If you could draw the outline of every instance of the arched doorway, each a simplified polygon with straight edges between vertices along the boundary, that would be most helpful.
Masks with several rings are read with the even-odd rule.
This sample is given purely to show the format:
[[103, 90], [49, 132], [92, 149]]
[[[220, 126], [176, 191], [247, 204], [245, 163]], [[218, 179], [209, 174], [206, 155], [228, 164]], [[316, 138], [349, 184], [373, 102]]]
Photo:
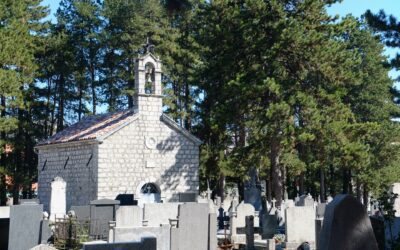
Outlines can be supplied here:
[[146, 183], [141, 187], [140, 192], [139, 206], [143, 206], [143, 204], [148, 203], [159, 203], [161, 200], [161, 194], [160, 190], [156, 184], [152, 183], [148, 182], [150, 183]]

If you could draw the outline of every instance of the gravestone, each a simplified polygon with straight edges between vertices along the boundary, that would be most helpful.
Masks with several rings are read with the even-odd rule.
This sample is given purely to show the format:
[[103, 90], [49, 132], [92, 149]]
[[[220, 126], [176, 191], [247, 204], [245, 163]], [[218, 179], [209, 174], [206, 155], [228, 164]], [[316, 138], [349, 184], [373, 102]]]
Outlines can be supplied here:
[[262, 215], [262, 239], [272, 239], [273, 237], [276, 233], [276, 228], [278, 227], [277, 216], [273, 213], [271, 213], [267, 212]]
[[197, 193], [191, 192], [187, 192], [183, 193], [179, 193], [179, 202], [197, 202]]
[[119, 200], [103, 199], [100, 200], [90, 201], [90, 235], [96, 238], [105, 239], [109, 238], [108, 237], [109, 225], [109, 221], [115, 221], [116, 211], [119, 206]]
[[9, 235], [8, 250], [16, 250], [29, 249], [39, 244], [40, 238], [40, 229], [41, 223], [43, 216], [43, 205], [15, 205], [10, 207], [10, 222]]
[[134, 242], [138, 241], [142, 238], [149, 236], [156, 238], [157, 242], [156, 250], [170, 250], [170, 225], [163, 225], [158, 227], [115, 227], [113, 230], [113, 241], [108, 241], [111, 243], [130, 242], [134, 241]]
[[319, 241], [319, 249], [329, 250], [340, 249], [369, 250], [377, 250], [378, 247], [370, 221], [362, 204], [354, 197], [350, 195], [337, 195], [332, 202], [327, 205]]
[[379, 217], [375, 217], [374, 216], [370, 217], [371, 224], [379, 249], [384, 249], [385, 247], [385, 227], [383, 219]]
[[321, 233], [323, 222], [323, 218], [317, 218], [315, 221], [316, 238], [315, 239], [316, 246], [320, 245], [319, 244], [320, 233]]
[[[8, 245], [8, 238], [10, 226], [10, 217], [8, 213], [6, 218], [5, 214], [2, 215], [0, 211], [0, 249], [7, 249]], [[2, 208], [1, 206], [0, 209]]]
[[239, 243], [245, 243], [245, 217], [248, 216], [254, 216], [254, 227], [259, 228], [259, 218], [260, 217], [256, 216], [256, 212], [254, 208], [251, 204], [247, 204], [242, 202], [236, 207], [236, 211], [231, 212], [230, 215], [230, 236], [233, 241]]
[[217, 246], [217, 217], [215, 213], [209, 213], [208, 228], [208, 250], [215, 250]]
[[395, 200], [393, 205], [393, 209], [396, 210], [395, 215], [396, 217], [400, 217], [400, 183], [393, 183], [390, 188], [390, 192], [391, 192], [398, 195], [398, 196]]
[[298, 206], [314, 206], [314, 201], [311, 195], [309, 193], [308, 195], [304, 195], [300, 196], [299, 203], [298, 201]]
[[143, 216], [143, 209], [138, 206], [121, 206], [117, 209], [116, 214], [116, 227], [138, 227], [142, 226]]
[[245, 182], [244, 197], [244, 203], [252, 204], [256, 211], [261, 211], [262, 209], [261, 188], [260, 186], [257, 182], [257, 170], [253, 167], [249, 172], [250, 180]]
[[52, 231], [50, 225], [50, 221], [48, 220], [42, 220], [41, 222], [40, 229], [41, 233], [40, 234], [40, 243], [43, 244], [47, 244], [52, 235]]
[[50, 210], [50, 216], [51, 220], [55, 221], [56, 218], [63, 218], [66, 214], [66, 187], [67, 183], [60, 177], [55, 177], [53, 181], [51, 183], [51, 189]]
[[35, 204], [40, 204], [39, 200], [37, 199], [20, 199], [19, 202], [20, 205], [27, 205], [32, 204], [37, 205]]
[[246, 250], [255, 250], [254, 245], [254, 216], [247, 216], [245, 217], [245, 221], [246, 227], [245, 225], [246, 239]]
[[200, 250], [208, 249], [208, 234], [209, 222], [208, 224], [209, 216], [209, 209], [207, 204], [187, 203], [179, 205], [179, 220], [178, 224], [179, 232], [179, 249], [183, 249]]
[[[144, 204], [143, 213], [143, 220], [147, 221], [149, 227], [158, 227], [162, 224], [169, 224], [169, 220], [172, 219], [177, 219], [178, 213], [178, 206], [182, 203], [146, 203], [148, 204]], [[206, 205], [208, 208], [208, 204], [202, 204]]]
[[71, 206], [70, 211], [74, 211], [77, 218], [77, 220], [84, 221], [89, 220], [90, 218], [90, 206], [88, 205], [86, 206]]
[[30, 249], [31, 250], [56, 250], [58, 249], [54, 247], [46, 244], [42, 244], [38, 245]]
[[0, 218], [8, 218], [9, 220], [10, 214], [10, 206], [0, 206]]
[[224, 210], [221, 206], [218, 210], [218, 229], [224, 229], [224, 220], [225, 216], [224, 214]]
[[115, 200], [119, 200], [120, 202], [120, 206], [131, 206], [136, 205], [138, 204], [137, 200], [134, 200], [134, 195], [132, 194], [118, 194]]
[[303, 243], [306, 242], [310, 243], [310, 245], [315, 246], [315, 239], [316, 235], [315, 224], [315, 211], [313, 206], [297, 206], [285, 209], [285, 218], [286, 244], [287, 250], [296, 249]]
[[145, 237], [147, 238], [142, 238], [140, 242], [132, 242], [110, 243], [84, 243], [83, 246], [83, 250], [128, 250], [126, 249], [133, 250], [156, 250], [157, 248], [157, 243], [158, 245], [156, 238], [152, 237]]
[[316, 210], [316, 217], [319, 218], [323, 218], [325, 213], [326, 205], [326, 203], [321, 203], [317, 205]]

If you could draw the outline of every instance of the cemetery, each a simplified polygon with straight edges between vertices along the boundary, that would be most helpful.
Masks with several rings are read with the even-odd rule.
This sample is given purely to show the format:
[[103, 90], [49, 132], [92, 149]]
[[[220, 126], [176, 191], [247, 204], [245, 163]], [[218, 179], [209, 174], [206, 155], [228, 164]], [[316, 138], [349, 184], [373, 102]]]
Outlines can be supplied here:
[[[386, 7], [380, 10], [367, 1], [344, 0], [35, 0], [0, 0], [0, 250], [400, 250], [400, 52], [400, 21], [385, 11], [400, 8], [400, 4], [393, 0], [388, 8], [385, 0], [373, 2]], [[355, 8], [349, 15], [346, 8]]]
[[[383, 249], [388, 232], [397, 234], [400, 230], [398, 221], [388, 227], [380, 217], [373, 217], [378, 209], [368, 206], [368, 210], [351, 195], [339, 195], [327, 198], [327, 202], [318, 202], [309, 194], [298, 195], [295, 199], [285, 199], [278, 205], [275, 199], [268, 201], [255, 169], [249, 170], [250, 179], [245, 182], [243, 197], [239, 196], [238, 186], [225, 190], [223, 199], [207, 188], [206, 192], [199, 193], [199, 148], [201, 141], [179, 126], [162, 113], [161, 98], [161, 61], [151, 53], [148, 45], [147, 52], [136, 60], [137, 100], [137, 110], [107, 115], [85, 120], [62, 131], [37, 145], [39, 182], [38, 199], [21, 200], [19, 205], [0, 207], [1, 249], [15, 250], [30, 249], [82, 249], [86, 250], [107, 249], [175, 250], [260, 249], [272, 250], [279, 249], [293, 250], [302, 249]], [[393, 184], [392, 192], [400, 193], [400, 184]], [[150, 83], [150, 90], [146, 90], [146, 83]], [[394, 204], [400, 206], [397, 199]]]

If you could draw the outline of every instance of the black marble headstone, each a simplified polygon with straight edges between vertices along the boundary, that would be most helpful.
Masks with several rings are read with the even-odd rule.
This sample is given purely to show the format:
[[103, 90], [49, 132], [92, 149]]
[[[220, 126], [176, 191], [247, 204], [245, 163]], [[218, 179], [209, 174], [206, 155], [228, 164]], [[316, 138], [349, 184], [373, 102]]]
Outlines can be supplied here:
[[379, 249], [384, 249], [385, 247], [385, 225], [383, 219], [382, 219], [378, 217], [370, 217], [371, 223], [374, 233], [376, 239], [378, 244]]
[[137, 205], [137, 200], [134, 200], [134, 195], [132, 194], [119, 194], [116, 198], [116, 200], [119, 200], [121, 206], [128, 206]]
[[224, 229], [224, 210], [221, 206], [218, 210], [218, 229]]
[[0, 218], [0, 249], [7, 249], [8, 247], [9, 229], [9, 223], [10, 219], [8, 218]]
[[373, 231], [370, 220], [362, 204], [357, 199], [350, 195], [337, 195], [327, 206], [325, 212], [322, 229], [320, 235], [319, 244], [318, 249], [329, 250], [347, 249], [356, 250], [378, 250], [378, 246]]

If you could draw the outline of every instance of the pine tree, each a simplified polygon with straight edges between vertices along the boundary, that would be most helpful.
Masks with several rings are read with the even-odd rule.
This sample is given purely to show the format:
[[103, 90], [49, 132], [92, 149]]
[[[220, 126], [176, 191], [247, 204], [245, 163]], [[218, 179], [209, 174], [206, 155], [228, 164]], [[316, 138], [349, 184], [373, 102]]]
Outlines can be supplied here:
[[[30, 107], [29, 96], [29, 91], [32, 85], [37, 67], [34, 56], [39, 44], [38, 39], [43, 28], [41, 19], [47, 15], [47, 10], [43, 7], [39, 5], [40, 1], [2, 1], [0, 4], [0, 44], [2, 52], [0, 56], [0, 90], [1, 96], [0, 107], [1, 111], [0, 126], [1, 139], [0, 143], [1, 149], [1, 165], [0, 202], [3, 206], [5, 202], [5, 174], [12, 176], [14, 182], [13, 192], [14, 204], [18, 203], [18, 197], [20, 185], [23, 184], [25, 176], [32, 177], [33, 173], [34, 157], [32, 153], [33, 145], [28, 143], [31, 139], [26, 126], [27, 111]], [[5, 152], [8, 145], [11, 151]], [[32, 180], [28, 179], [29, 184]]]

